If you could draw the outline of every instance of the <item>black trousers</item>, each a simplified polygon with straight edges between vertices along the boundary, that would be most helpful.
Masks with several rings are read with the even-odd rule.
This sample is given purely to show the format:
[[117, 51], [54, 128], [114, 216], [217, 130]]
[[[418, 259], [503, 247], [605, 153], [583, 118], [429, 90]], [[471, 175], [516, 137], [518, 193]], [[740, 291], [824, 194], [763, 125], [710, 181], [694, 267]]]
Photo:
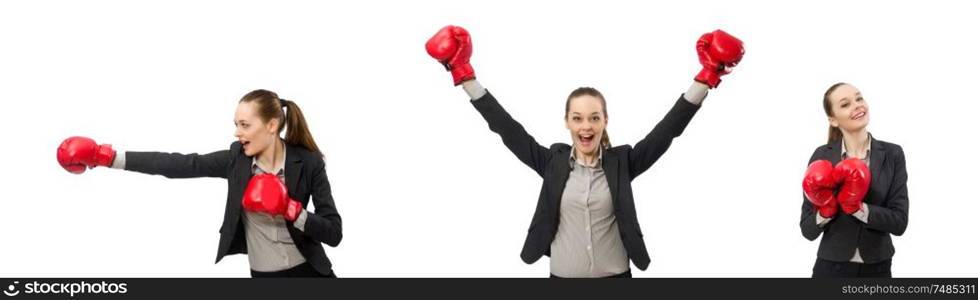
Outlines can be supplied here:
[[273, 272], [262, 272], [251, 270], [251, 276], [254, 278], [263, 278], [286, 277], [313, 277], [336, 278], [335, 273], [331, 271], [331, 273], [327, 275], [323, 275], [316, 270], [307, 262], [306, 262], [289, 269]]
[[[600, 277], [603, 278], [632, 278], [632, 275], [629, 268], [626, 272], [618, 274], [605, 277]], [[550, 274], [550, 278], [562, 278], [564, 277], [560, 277], [553, 274]]]
[[829, 261], [818, 257], [813, 268], [813, 278], [826, 277], [862, 277], [885, 278], [892, 278], [891, 265], [892, 259], [888, 259], [884, 261], [876, 263], [862, 263]]

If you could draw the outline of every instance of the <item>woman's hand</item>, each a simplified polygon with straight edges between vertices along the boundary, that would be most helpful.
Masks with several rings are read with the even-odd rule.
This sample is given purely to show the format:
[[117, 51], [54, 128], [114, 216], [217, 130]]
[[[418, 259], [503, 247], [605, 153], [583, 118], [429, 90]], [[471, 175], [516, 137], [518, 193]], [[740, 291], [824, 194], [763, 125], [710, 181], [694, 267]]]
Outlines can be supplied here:
[[470, 35], [463, 27], [449, 25], [444, 27], [428, 40], [425, 46], [429, 55], [444, 65], [446, 69], [452, 73], [453, 79], [456, 86], [467, 80], [475, 79], [474, 71], [469, 62], [472, 52], [472, 44]]
[[76, 136], [65, 139], [58, 148], [57, 153], [57, 160], [64, 169], [75, 174], [81, 174], [88, 168], [93, 168], [97, 166], [111, 166], [115, 157], [116, 153], [110, 144], [105, 144], [99, 145], [92, 139], [85, 137]]
[[838, 212], [838, 204], [834, 195], [837, 184], [836, 180], [833, 175], [834, 170], [832, 164], [827, 160], [818, 160], [811, 163], [806, 171], [802, 184], [806, 198], [815, 206], [821, 216], [825, 218], [831, 218]]
[[248, 211], [266, 213], [273, 216], [278, 215], [282, 215], [288, 221], [295, 221], [302, 209], [301, 203], [290, 198], [285, 184], [274, 174], [264, 173], [252, 177], [246, 189], [242, 202], [243, 208]]
[[742, 42], [735, 37], [719, 29], [702, 35], [696, 44], [696, 48], [700, 62], [703, 67], [701, 71], [696, 75], [695, 80], [706, 84], [711, 88], [717, 87], [721, 81], [720, 77], [730, 73], [735, 66], [739, 63], [745, 52]]
[[837, 198], [842, 209], [847, 214], [852, 214], [858, 211], [862, 208], [863, 199], [868, 191], [871, 180], [871, 173], [866, 164], [858, 158], [848, 158], [835, 166], [833, 174], [835, 181], [842, 185], [839, 190]]

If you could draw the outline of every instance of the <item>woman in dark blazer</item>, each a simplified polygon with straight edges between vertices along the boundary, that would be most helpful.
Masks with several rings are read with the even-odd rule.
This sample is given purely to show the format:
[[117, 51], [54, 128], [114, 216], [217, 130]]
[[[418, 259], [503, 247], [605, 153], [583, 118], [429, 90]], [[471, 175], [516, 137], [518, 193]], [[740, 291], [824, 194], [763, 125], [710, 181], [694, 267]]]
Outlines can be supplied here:
[[503, 108], [492, 95], [475, 80], [474, 71], [468, 62], [471, 51], [471, 40], [466, 30], [456, 26], [446, 26], [428, 41], [426, 46], [429, 53], [451, 71], [456, 85], [462, 85], [471, 98], [471, 102], [487, 122], [491, 130], [499, 135], [513, 154], [543, 178], [542, 187], [521, 255], [524, 262], [533, 263], [544, 255], [551, 256], [551, 277], [631, 277], [629, 260], [642, 270], [646, 269], [650, 261], [638, 220], [630, 182], [653, 165], [683, 131], [697, 111], [708, 90], [719, 83], [719, 76], [729, 73], [744, 54], [739, 40], [719, 30], [704, 35], [696, 45], [704, 68], [688, 91], [676, 101], [672, 108], [647, 136], [633, 147], [628, 145], [611, 147], [605, 128], [607, 124], [607, 111], [604, 97], [594, 88], [580, 88], [570, 93], [565, 106], [565, 123], [573, 140], [573, 145], [558, 143], [545, 147], [536, 142]]
[[813, 269], [813, 277], [891, 277], [891, 265], [894, 252], [891, 235], [903, 235], [908, 223], [908, 211], [907, 174], [904, 152], [899, 145], [875, 139], [866, 129], [869, 121], [868, 105], [859, 90], [850, 84], [838, 83], [828, 88], [823, 98], [823, 107], [830, 123], [828, 143], [817, 148], [810, 159], [803, 185], [804, 193], [801, 211], [800, 227], [804, 237], [812, 241], [822, 235]]
[[[58, 149], [58, 160], [65, 169], [76, 174], [99, 165], [174, 178], [216, 177], [227, 179], [228, 192], [216, 263], [228, 254], [248, 253], [252, 277], [335, 277], [330, 260], [326, 256], [321, 243], [336, 247], [342, 239], [341, 219], [333, 201], [322, 155], [312, 138], [302, 112], [294, 102], [281, 99], [275, 93], [264, 90], [256, 90], [245, 95], [240, 101], [235, 114], [236, 136], [238, 140], [230, 145], [229, 149], [206, 154], [189, 154], [128, 151], [118, 156], [109, 144], [99, 145], [89, 138], [73, 137], [66, 139]], [[310, 197], [315, 206], [314, 214], [307, 211]], [[283, 140], [280, 135], [285, 127], [289, 128]]]

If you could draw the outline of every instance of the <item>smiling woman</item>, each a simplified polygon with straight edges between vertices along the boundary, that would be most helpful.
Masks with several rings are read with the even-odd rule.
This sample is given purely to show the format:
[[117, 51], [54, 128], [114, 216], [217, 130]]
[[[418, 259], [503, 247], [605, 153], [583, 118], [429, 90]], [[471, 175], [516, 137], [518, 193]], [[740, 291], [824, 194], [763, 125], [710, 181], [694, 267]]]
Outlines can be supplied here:
[[875, 139], [867, 130], [869, 122], [869, 106], [862, 94], [855, 86], [847, 83], [836, 83], [828, 88], [823, 97], [823, 107], [829, 123], [828, 143], [817, 148], [809, 161], [809, 165], [802, 183], [804, 193], [800, 224], [803, 236], [811, 241], [822, 235], [812, 277], [891, 277], [892, 256], [895, 252], [890, 235], [902, 235], [908, 225], [908, 213], [907, 174], [904, 154], [901, 146]]
[[868, 106], [860, 91], [853, 86], [844, 82], [840, 82], [833, 85], [828, 88], [823, 97], [823, 108], [830, 121], [828, 142], [839, 139], [843, 137], [843, 129], [851, 132], [860, 130], [864, 131], [869, 121]]

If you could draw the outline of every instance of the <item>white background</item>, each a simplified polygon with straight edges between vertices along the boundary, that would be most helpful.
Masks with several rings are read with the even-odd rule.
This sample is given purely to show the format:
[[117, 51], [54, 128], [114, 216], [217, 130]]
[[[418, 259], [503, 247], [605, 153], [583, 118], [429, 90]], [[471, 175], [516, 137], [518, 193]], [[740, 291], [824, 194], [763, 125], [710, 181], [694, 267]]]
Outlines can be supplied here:
[[631, 184], [652, 261], [648, 271], [633, 270], [636, 277], [809, 277], [818, 245], [800, 235], [801, 177], [812, 150], [825, 142], [827, 124], [820, 101], [826, 87], [841, 80], [860, 87], [870, 106], [872, 134], [877, 138], [902, 145], [906, 153], [911, 205], [910, 223], [905, 235], [895, 238], [894, 276], [978, 276], [974, 158], [976, 55], [974, 6], [967, 3], [827, 2], [810, 3], [698, 1], [688, 3], [473, 1], [216, 2], [184, 1], [3, 1], [0, 5], [0, 79], [3, 129], [0, 276], [248, 277], [247, 257], [238, 254], [214, 265], [227, 186], [222, 179], [172, 179], [104, 168], [73, 176], [56, 164], [55, 149], [67, 136], [84, 135], [119, 149], [191, 153], [224, 150], [234, 140], [232, 117], [238, 99], [252, 89], [267, 88], [300, 104], [327, 159], [327, 170], [344, 227], [343, 243], [326, 251], [338, 275], [361, 277], [545, 277], [549, 272], [548, 258], [527, 266], [518, 257], [542, 180], [515, 158], [489, 129], [447, 72], [424, 52], [423, 42], [445, 24], [463, 25], [473, 34], [473, 65], [480, 80], [542, 144], [571, 141], [562, 121], [564, 99], [576, 86], [596, 86], [608, 98], [611, 142], [635, 144], [665, 114], [699, 69], [693, 43], [703, 33], [721, 27], [746, 42], [746, 57], [710, 96], [687, 129], [657, 164]]

